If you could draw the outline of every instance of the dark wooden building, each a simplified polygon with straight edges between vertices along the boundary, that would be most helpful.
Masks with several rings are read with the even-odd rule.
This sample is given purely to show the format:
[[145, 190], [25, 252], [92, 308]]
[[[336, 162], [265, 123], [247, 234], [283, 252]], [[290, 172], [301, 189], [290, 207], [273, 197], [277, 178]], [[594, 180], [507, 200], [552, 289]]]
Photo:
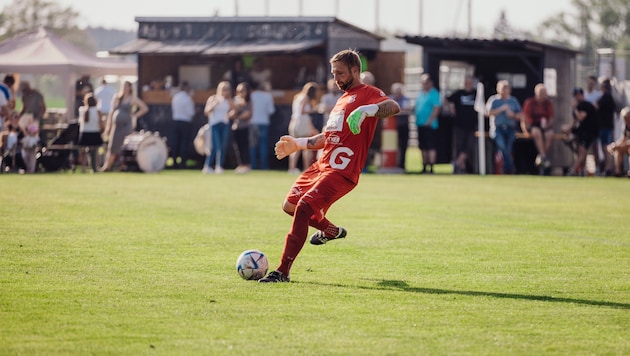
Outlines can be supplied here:
[[[140, 125], [147, 130], [158, 131], [168, 138], [170, 131], [170, 86], [176, 86], [185, 79], [193, 85], [195, 101], [201, 110], [193, 122], [196, 129], [208, 121], [203, 114], [203, 105], [235, 61], [240, 59], [248, 69], [255, 60], [272, 73], [270, 82], [277, 109], [271, 120], [270, 145], [280, 136], [286, 133], [291, 113], [291, 102], [294, 95], [306, 82], [313, 81], [324, 84], [330, 76], [329, 60], [332, 55], [341, 50], [351, 48], [359, 51], [368, 70], [372, 71], [378, 79], [378, 84], [384, 88], [404, 79], [404, 52], [380, 53], [380, 42], [384, 38], [332, 17], [137, 17], [138, 27], [137, 39], [112, 49], [111, 53], [136, 55], [138, 63], [138, 85], [141, 90], [141, 97], [150, 105], [150, 112]], [[287, 163], [274, 160], [269, 161], [281, 166]]]
[[[408, 43], [422, 46], [422, 65], [425, 72], [431, 75], [441, 93], [446, 96], [463, 85], [464, 75], [472, 75], [484, 83], [486, 99], [496, 92], [496, 84], [499, 80], [506, 79], [512, 84], [512, 94], [522, 104], [526, 98], [533, 96], [535, 84], [544, 82], [555, 107], [555, 130], [559, 131], [562, 124], [571, 122], [572, 90], [576, 82], [576, 56], [579, 52], [567, 48], [526, 40], [508, 39], [502, 40], [496, 39], [444, 38], [420, 36], [400, 36]], [[535, 158], [535, 151], [530, 140], [518, 140], [514, 147], [521, 152], [515, 152], [517, 168], [521, 173], [533, 173], [537, 171], [533, 165], [532, 153]], [[555, 142], [550, 157], [554, 167], [566, 167], [572, 164], [573, 153], [563, 142]], [[441, 148], [440, 161], [448, 162], [452, 159], [450, 142], [452, 122], [449, 116], [442, 116], [439, 121], [443, 124], [440, 131], [446, 146]]]

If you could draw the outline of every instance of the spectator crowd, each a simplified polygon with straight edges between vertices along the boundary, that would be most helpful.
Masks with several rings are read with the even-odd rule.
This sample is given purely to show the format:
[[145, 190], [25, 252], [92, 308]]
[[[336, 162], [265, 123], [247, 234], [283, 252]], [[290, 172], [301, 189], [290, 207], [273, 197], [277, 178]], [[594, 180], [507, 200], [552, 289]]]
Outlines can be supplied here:
[[[530, 139], [536, 152], [534, 163], [541, 174], [548, 174], [554, 164], [552, 148], [555, 141], [568, 146], [574, 154], [573, 164], [563, 170], [566, 175], [628, 176], [630, 147], [630, 110], [615, 99], [611, 79], [588, 76], [585, 88], [575, 88], [572, 93], [571, 122], [558, 123], [559, 114], [542, 83], [535, 85], [532, 96], [521, 102], [511, 94], [511, 82], [498, 80], [495, 94], [488, 96], [483, 109], [489, 123], [489, 136], [494, 154], [495, 174], [516, 174], [514, 145], [517, 138]], [[172, 90], [171, 105], [172, 134], [168, 139], [170, 167], [174, 169], [189, 168], [190, 151], [195, 134], [192, 122], [197, 113], [207, 118], [205, 139], [208, 147], [202, 166], [203, 174], [221, 174], [225, 172], [226, 158], [231, 155], [235, 161], [234, 174], [245, 174], [253, 170], [270, 170], [271, 117], [276, 111], [271, 89], [271, 73], [257, 58], [248, 70], [240, 60], [236, 60], [217, 85], [216, 90], [199, 109], [195, 103], [189, 83], [185, 80]], [[411, 134], [415, 129], [420, 152], [421, 174], [432, 174], [436, 163], [439, 135], [440, 119], [448, 114], [452, 120], [452, 173], [457, 174], [474, 173], [478, 132], [476, 78], [466, 76], [461, 87], [443, 98], [428, 73], [420, 77], [421, 89], [415, 98], [406, 97], [403, 83], [393, 83], [389, 95], [402, 109], [395, 117], [398, 154], [396, 165], [399, 170], [408, 172], [407, 151]], [[101, 172], [121, 169], [121, 157], [125, 138], [137, 129], [138, 120], [149, 112], [149, 107], [137, 94], [132, 83], [123, 81], [118, 92], [103, 79], [95, 89], [87, 75], [77, 80], [75, 114], [78, 124], [75, 159], [82, 171]], [[8, 74], [0, 85], [0, 121], [3, 172], [34, 173], [38, 171], [37, 160], [38, 150], [46, 144], [40, 132], [46, 106], [43, 95], [27, 81], [16, 83], [15, 76]], [[292, 99], [290, 121], [285, 130], [294, 137], [310, 137], [324, 129], [330, 112], [342, 93], [332, 79], [326, 83], [306, 82]], [[299, 174], [318, 158], [319, 153], [305, 150], [289, 156], [288, 173]], [[361, 77], [363, 82], [373, 84], [377, 78], [366, 71]], [[594, 159], [594, 169], [586, 166], [589, 155]], [[20, 111], [16, 110], [18, 92], [21, 96]], [[615, 136], [615, 126], [621, 126], [621, 135]]]

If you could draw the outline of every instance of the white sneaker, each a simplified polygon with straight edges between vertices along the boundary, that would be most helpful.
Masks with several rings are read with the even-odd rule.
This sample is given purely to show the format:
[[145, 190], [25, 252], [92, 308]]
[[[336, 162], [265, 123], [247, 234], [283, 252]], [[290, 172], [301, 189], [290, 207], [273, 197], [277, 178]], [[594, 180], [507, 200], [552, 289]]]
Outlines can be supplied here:
[[252, 169], [247, 166], [240, 166], [242, 167], [237, 167], [235, 171], [236, 174], [245, 174], [247, 173]]
[[293, 175], [297, 175], [301, 174], [301, 171], [297, 168], [293, 168], [288, 171], [288, 173]]
[[202, 170], [202, 174], [210, 174], [214, 173], [214, 171], [211, 167], [205, 166], [204, 166]]
[[223, 168], [221, 167], [217, 167], [214, 171], [215, 174], [223, 174], [224, 172]]

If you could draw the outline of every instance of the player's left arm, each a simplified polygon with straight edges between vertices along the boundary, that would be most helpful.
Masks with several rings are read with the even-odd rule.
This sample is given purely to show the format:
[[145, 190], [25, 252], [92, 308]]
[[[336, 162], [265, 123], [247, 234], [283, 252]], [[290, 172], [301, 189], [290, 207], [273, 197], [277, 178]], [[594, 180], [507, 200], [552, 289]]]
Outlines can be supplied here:
[[377, 103], [358, 106], [347, 118], [346, 121], [352, 133], [355, 135], [359, 134], [361, 130], [361, 125], [365, 118], [367, 117], [386, 118], [395, 115], [400, 112], [400, 107], [397, 102], [388, 98]]
[[379, 108], [374, 116], [378, 118], [384, 118], [393, 116], [399, 113], [401, 109], [399, 105], [395, 100], [391, 99], [387, 99], [376, 104]]

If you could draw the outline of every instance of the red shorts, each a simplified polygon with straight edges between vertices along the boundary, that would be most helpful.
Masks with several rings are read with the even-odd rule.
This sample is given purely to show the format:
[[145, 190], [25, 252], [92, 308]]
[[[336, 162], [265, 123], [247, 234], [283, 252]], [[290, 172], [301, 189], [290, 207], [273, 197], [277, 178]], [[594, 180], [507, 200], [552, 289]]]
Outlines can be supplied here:
[[357, 185], [336, 171], [330, 171], [322, 172], [317, 168], [318, 164], [313, 164], [297, 178], [287, 195], [286, 200], [290, 203], [296, 205], [301, 200], [309, 204], [314, 212], [314, 216], [319, 222], [323, 219], [331, 205], [336, 201], [351, 191]]

